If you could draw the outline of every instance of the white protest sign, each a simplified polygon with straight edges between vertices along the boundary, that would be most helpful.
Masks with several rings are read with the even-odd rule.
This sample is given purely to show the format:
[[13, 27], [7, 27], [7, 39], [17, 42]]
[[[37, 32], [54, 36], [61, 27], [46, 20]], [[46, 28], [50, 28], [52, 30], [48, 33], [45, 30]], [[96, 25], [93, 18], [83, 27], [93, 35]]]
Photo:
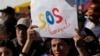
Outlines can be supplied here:
[[32, 23], [40, 27], [39, 28], [34, 30], [37, 30], [42, 37], [49, 37], [53, 38], [51, 37], [55, 38], [53, 37], [57, 38], [55, 37], [60, 38], [67, 38], [72, 37], [75, 32], [74, 30], [77, 26], [77, 16], [76, 7], [75, 0], [31, 0], [31, 11]]

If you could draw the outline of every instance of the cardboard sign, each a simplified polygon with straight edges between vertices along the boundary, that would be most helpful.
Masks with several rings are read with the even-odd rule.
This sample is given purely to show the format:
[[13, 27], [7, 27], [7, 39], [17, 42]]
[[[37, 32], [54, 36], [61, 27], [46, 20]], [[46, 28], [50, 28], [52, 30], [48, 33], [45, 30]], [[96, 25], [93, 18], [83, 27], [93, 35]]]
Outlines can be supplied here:
[[39, 32], [42, 37], [48, 37], [55, 38], [53, 37], [58, 38], [68, 38], [72, 37], [75, 32], [74, 29], [77, 28], [77, 20], [76, 5], [75, 0], [31, 0], [31, 10], [32, 22], [35, 26], [36, 25], [40, 27], [34, 30], [37, 30]]

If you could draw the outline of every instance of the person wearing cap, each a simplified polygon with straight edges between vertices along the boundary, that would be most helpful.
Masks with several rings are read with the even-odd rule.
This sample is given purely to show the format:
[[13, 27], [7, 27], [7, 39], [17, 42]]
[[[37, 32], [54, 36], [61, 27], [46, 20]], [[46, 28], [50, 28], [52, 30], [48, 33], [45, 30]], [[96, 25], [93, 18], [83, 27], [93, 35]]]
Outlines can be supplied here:
[[6, 23], [6, 24], [10, 24], [8, 25], [11, 26], [11, 27], [12, 31], [11, 29], [12, 34], [12, 38], [11, 38], [12, 40], [15, 36], [16, 38], [15, 26], [17, 22], [16, 18], [15, 17], [15, 11], [12, 7], [8, 6], [4, 9], [0, 10], [0, 11], [2, 14], [1, 18], [2, 24], [0, 25], [2, 25]]
[[[33, 55], [31, 56], [39, 56], [43, 53], [42, 49], [43, 49], [41, 45], [40, 46], [40, 42], [42, 42], [42, 40], [43, 39], [39, 38], [40, 40], [39, 41], [35, 41], [35, 38], [38, 38], [36, 37], [35, 36], [33, 40], [32, 36], [33, 37], [35, 33], [34, 34], [30, 34], [32, 30], [33, 31], [32, 29], [31, 31], [29, 30], [30, 28], [30, 23], [31, 23], [30, 19], [24, 18], [20, 18], [17, 23], [15, 27], [16, 27], [16, 38], [11, 41], [14, 43], [14, 44], [16, 48], [16, 49], [18, 56], [20, 54], [29, 56]], [[26, 47], [27, 46], [29, 46], [29, 47], [28, 51], [24, 52], [21, 52], [24, 50], [22, 49]], [[30, 45], [30, 47], [27, 43], [27, 41]], [[28, 48], [24, 49], [26, 50]], [[30, 40], [30, 38], [31, 38], [31, 39]]]
[[15, 11], [12, 7], [8, 6], [4, 9], [0, 10], [0, 11], [2, 14], [1, 18], [3, 22], [7, 20], [11, 20], [15, 22], [16, 22], [15, 13]]

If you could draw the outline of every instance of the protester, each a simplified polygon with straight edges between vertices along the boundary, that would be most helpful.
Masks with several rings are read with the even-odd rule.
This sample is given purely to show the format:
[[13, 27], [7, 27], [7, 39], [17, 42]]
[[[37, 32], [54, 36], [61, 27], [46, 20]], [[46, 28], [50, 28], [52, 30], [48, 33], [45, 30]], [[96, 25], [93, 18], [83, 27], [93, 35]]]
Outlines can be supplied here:
[[15, 12], [15, 11], [12, 7], [8, 6], [4, 9], [0, 10], [1, 13], [2, 11], [2, 15], [1, 18], [4, 23], [6, 20], [10, 20], [14, 22], [12, 23], [16, 23]]
[[[53, 39], [51, 39], [51, 52], [53, 56], [68, 56], [69, 52], [71, 48], [71, 46], [69, 40], [63, 39], [56, 38], [58, 39], [55, 38]], [[64, 40], [65, 40], [65, 41], [64, 42]]]
[[93, 26], [95, 27], [90, 30], [95, 34], [95, 35], [98, 39], [100, 36], [100, 0], [93, 0], [93, 2], [90, 6], [90, 7], [93, 12], [93, 14], [92, 14], [90, 19], [91, 21], [92, 22], [93, 22], [95, 26]]
[[[2, 11], [2, 15], [1, 18], [3, 23], [2, 24], [8, 24], [9, 28], [10, 26], [12, 30], [11, 31], [12, 35], [10, 36], [13, 36], [9, 39], [12, 39], [16, 37], [15, 28], [15, 26], [17, 21], [15, 17], [15, 11], [12, 7], [8, 6], [4, 9], [0, 10], [1, 13]], [[5, 22], [6, 22], [7, 23], [5, 23]]]
[[[24, 15], [24, 14], [21, 15], [25, 18], [19, 18], [18, 22], [15, 17], [15, 12], [13, 8], [8, 6], [8, 7], [2, 10], [0, 10], [1, 13], [2, 11], [2, 17], [1, 15], [2, 20], [0, 21], [2, 21], [2, 25], [0, 25], [0, 50], [1, 56], [3, 55], [4, 56], [42, 56], [40, 55], [45, 56], [45, 55], [50, 56], [79, 56], [77, 55], [82, 56], [94, 56], [92, 55], [97, 56], [95, 55], [99, 56], [100, 54], [100, 40], [99, 42], [100, 36], [100, 0], [92, 0], [92, 3], [87, 11], [87, 12], [85, 15], [82, 10], [83, 9], [81, 6], [81, 10], [78, 13], [78, 20], [80, 24], [79, 25], [79, 30], [82, 31], [82, 35], [81, 32], [75, 31], [78, 33], [76, 34], [75, 34], [73, 38], [74, 42], [74, 45], [73, 45], [71, 40], [68, 38], [50, 38], [48, 43], [48, 41], [44, 44], [46, 44], [44, 47], [41, 45], [42, 41], [41, 37], [38, 32], [33, 29], [38, 27], [35, 25], [31, 25], [31, 20], [30, 11]], [[72, 54], [74, 53], [73, 48], [73, 46], [75, 46], [76, 50], [75, 51], [77, 50], [78, 54]], [[13, 39], [11, 38], [15, 38], [12, 40], [13, 44], [7, 41], [10, 39]], [[89, 18], [85, 18], [85, 16], [87, 17]], [[91, 12], [90, 13], [90, 14], [87, 13]], [[93, 25], [90, 25], [91, 23]], [[16, 33], [15, 31], [16, 28]], [[15, 53], [16, 50], [16, 55]], [[88, 19], [88, 23], [87, 21]], [[16, 25], [16, 21], [17, 23]], [[90, 24], [88, 24], [89, 22]], [[85, 23], [85, 27], [84, 25]], [[14, 47], [13, 45], [14, 43]], [[44, 49], [45, 47], [46, 49]], [[45, 52], [43, 51], [45, 50]], [[9, 43], [11, 44], [8, 44]], [[7, 52], [9, 53], [6, 53]]]
[[16, 56], [15, 52], [16, 54], [15, 49], [15, 48], [12, 42], [8, 41], [6, 41], [2, 40], [4, 41], [0, 41], [0, 56]]
[[[40, 45], [40, 44], [42, 40], [40, 37], [39, 40], [35, 41], [35, 39], [31, 39], [33, 36], [29, 33], [31, 32], [27, 33], [28, 27], [31, 28], [29, 27], [30, 25], [30, 19], [22, 18], [20, 18], [17, 23], [16, 28], [16, 35], [17, 37], [16, 38], [12, 40], [16, 48], [17, 52], [16, 51], [17, 55], [22, 54], [22, 55], [31, 56], [31, 55], [34, 56], [40, 56], [41, 55], [43, 51], [42, 52], [42, 48], [43, 50], [42, 45]], [[30, 47], [27, 52], [27, 49], [26, 52], [23, 52], [23, 49], [27, 47], [25, 46], [30, 46]], [[29, 29], [29, 31], [30, 31], [30, 30]], [[28, 44], [30, 45], [27, 45]]]
[[[88, 52], [90, 56], [94, 55], [100, 52], [100, 50], [99, 46], [100, 48], [99, 44], [100, 30], [100, 0], [92, 0], [92, 4], [90, 6], [88, 10], [88, 14], [89, 12], [88, 17], [89, 21], [93, 22], [92, 23], [92, 25], [90, 29], [88, 25], [88, 27], [83, 27], [83, 29], [82, 33], [84, 37], [84, 41], [85, 45], [84, 43], [85, 46], [84, 46]], [[91, 48], [91, 46], [92, 46], [92, 47]]]
[[[71, 53], [70, 52], [72, 46], [70, 40], [66, 39], [58, 38], [55, 38], [51, 39], [51, 52], [53, 56], [77, 56], [78, 55], [73, 55], [75, 54], [71, 55], [73, 54]], [[80, 56], [89, 56], [87, 52], [83, 46], [80, 39], [82, 39], [78, 36], [75, 36], [74, 39], [76, 49], [77, 48], [79, 55]], [[80, 41], [80, 42], [79, 43], [79, 41]], [[80, 43], [81, 43], [81, 44], [80, 45]]]

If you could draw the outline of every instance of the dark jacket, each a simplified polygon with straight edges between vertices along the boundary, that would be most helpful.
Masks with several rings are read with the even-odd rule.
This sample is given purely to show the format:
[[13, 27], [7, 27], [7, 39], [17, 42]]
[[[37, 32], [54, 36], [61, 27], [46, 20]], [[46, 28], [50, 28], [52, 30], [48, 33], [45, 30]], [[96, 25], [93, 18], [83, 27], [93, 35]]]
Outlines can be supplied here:
[[[44, 53], [44, 49], [41, 44], [37, 42], [33, 42], [27, 55], [25, 56], [40, 56]], [[12, 41], [14, 44], [16, 48], [16, 50], [15, 48], [17, 56], [21, 53], [23, 47], [19, 46], [18, 41], [17, 43], [17, 39], [13, 39]]]

